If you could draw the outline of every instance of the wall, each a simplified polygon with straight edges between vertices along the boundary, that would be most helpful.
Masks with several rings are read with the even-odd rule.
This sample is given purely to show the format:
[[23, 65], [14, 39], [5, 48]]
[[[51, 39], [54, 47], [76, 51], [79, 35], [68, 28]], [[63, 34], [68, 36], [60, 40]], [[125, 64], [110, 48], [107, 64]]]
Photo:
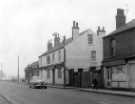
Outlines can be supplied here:
[[[43, 67], [54, 64], [60, 63], [64, 61], [64, 49], [62, 49], [64, 48], [60, 49], [48, 54], [48, 55], [42, 56], [39, 57], [39, 67]], [[50, 64], [47, 64], [46, 59], [46, 57], [49, 55], [50, 57]], [[59, 51], [61, 51], [60, 54], [61, 58], [59, 61]], [[54, 61], [53, 58], [53, 52], [55, 55]]]
[[[52, 70], [50, 70], [50, 78], [47, 78], [46, 76], [46, 81], [50, 84], [54, 83], [53, 82], [53, 79]], [[47, 69], [46, 72], [47, 73]], [[47, 75], [48, 74], [46, 74], [46, 75]]]
[[[96, 62], [92, 60], [91, 59], [91, 51], [93, 50], [97, 50], [96, 43], [97, 45], [96, 34], [95, 34], [90, 30], [88, 30], [85, 32], [76, 39], [71, 42], [71, 43], [66, 46], [66, 66], [68, 69], [75, 68], [87, 68], [93, 65], [93, 66], [97, 65], [97, 60]], [[88, 34], [92, 34], [94, 39], [93, 40], [93, 44], [88, 44]], [[98, 50], [97, 52], [99, 52]]]
[[47, 78], [47, 70], [43, 69], [44, 70], [40, 70], [39, 75], [39, 79], [44, 81], [50, 84], [52, 84], [52, 70], [50, 70], [50, 78]]
[[133, 62], [129, 62], [128, 66], [128, 70], [129, 80], [129, 88], [135, 88], [135, 61]]
[[[117, 66], [108, 68], [104, 68], [104, 83], [105, 87], [121, 88], [135, 88], [135, 69], [134, 71], [135, 67], [135, 63], [131, 63], [129, 60], [128, 64], [124, 65], [122, 65], [122, 70], [120, 71], [119, 69], [118, 71], [116, 67], [119, 67]], [[107, 78], [108, 74], [107, 72], [108, 70], [112, 70], [112, 76], [111, 74], [112, 78], [110, 79]], [[108, 83], [109, 80], [111, 82], [110, 86], [106, 83]]]
[[58, 84], [64, 84], [64, 68], [62, 67], [61, 71], [62, 73], [62, 77], [60, 78], [58, 78], [58, 70], [59, 70], [61, 69], [57, 69], [56, 67], [55, 72], [55, 83]]
[[105, 38], [104, 39], [104, 57], [107, 58], [111, 57], [111, 53], [110, 49], [111, 43], [110, 45], [110, 41], [113, 37], [116, 41], [116, 56], [113, 58], [118, 57], [122, 57], [120, 58], [124, 57], [131, 56], [135, 54], [135, 47], [134, 49], [135, 45], [135, 40], [134, 42], [135, 34], [134, 36], [135, 32], [135, 29], [130, 29], [130, 30], [122, 32], [117, 35], [109, 36]]
[[112, 85], [111, 83], [112, 87], [128, 88], [128, 83], [129, 77], [128, 79], [129, 76], [127, 72], [127, 65], [118, 65], [120, 66], [115, 66], [111, 68], [112, 72]]

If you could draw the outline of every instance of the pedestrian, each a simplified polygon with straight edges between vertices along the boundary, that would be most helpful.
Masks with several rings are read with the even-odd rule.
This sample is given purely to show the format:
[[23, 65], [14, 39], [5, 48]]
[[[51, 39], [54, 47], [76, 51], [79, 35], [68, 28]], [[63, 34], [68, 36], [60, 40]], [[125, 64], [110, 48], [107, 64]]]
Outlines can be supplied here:
[[96, 77], [94, 80], [93, 78], [92, 84], [93, 88], [97, 89], [98, 85], [97, 87], [98, 83]]

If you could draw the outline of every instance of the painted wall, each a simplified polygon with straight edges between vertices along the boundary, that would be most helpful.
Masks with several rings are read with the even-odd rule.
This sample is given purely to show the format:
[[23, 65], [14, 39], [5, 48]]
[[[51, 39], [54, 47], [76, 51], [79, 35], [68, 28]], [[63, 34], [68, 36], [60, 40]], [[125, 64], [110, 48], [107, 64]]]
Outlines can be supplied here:
[[[66, 66], [68, 69], [75, 68], [87, 68], [93, 66], [99, 66], [101, 65], [102, 57], [103, 59], [103, 54], [101, 53], [104, 53], [100, 51], [102, 51], [102, 43], [101, 45], [102, 41], [101, 38], [97, 36], [94, 32], [89, 29], [86, 31], [82, 33], [84, 34], [81, 34], [78, 38], [74, 40], [69, 44], [66, 47]], [[88, 34], [92, 34], [93, 36], [93, 42], [92, 44], [88, 44]], [[96, 52], [96, 60], [93, 60], [91, 57], [91, 51], [92, 51], [95, 50]]]
[[[53, 83], [53, 79], [52, 70], [50, 70], [50, 78], [47, 78], [47, 76], [46, 77], [46, 81], [51, 84]], [[46, 71], [46, 75], [47, 75], [47, 70]]]
[[120, 66], [116, 66], [112, 67], [112, 85], [111, 83], [112, 87], [119, 87], [124, 88], [128, 88], [128, 79], [129, 81], [127, 70], [127, 65], [118, 65]]
[[39, 75], [39, 79], [44, 81], [50, 84], [52, 84], [52, 70], [50, 70], [50, 78], [47, 78], [47, 70], [43, 70], [45, 69], [41, 70], [40, 69]]
[[64, 68], [61, 69], [62, 77], [60, 78], [58, 78], [58, 70], [61, 70], [56, 68], [55, 71], [55, 83], [58, 84], [64, 84]]
[[[121, 66], [121, 65], [112, 67], [110, 68], [104, 68], [104, 83], [105, 87], [109, 87], [122, 88], [135, 88], [135, 69], [134, 71], [135, 67], [135, 63], [129, 63], [131, 62], [127, 63], [129, 64], [123, 65], [122, 66], [122, 70], [118, 70], [118, 68], [116, 68]], [[109, 71], [112, 70], [111, 73], [112, 71], [111, 75], [112, 74], [110, 79], [108, 79], [108, 73], [109, 75], [108, 71]], [[111, 82], [110, 85], [106, 84], [110, 81]]]
[[[39, 57], [39, 67], [43, 67], [54, 64], [63, 62], [64, 60], [64, 49], [62, 49], [64, 48], [60, 49], [48, 54], [48, 55], [43, 56]], [[49, 54], [50, 58], [50, 64], [47, 64], [46, 58]], [[53, 61], [53, 54], [56, 54], [54, 55], [55, 57]], [[59, 54], [61, 58], [59, 60]], [[59, 51], [60, 51], [60, 52], [59, 53]]]

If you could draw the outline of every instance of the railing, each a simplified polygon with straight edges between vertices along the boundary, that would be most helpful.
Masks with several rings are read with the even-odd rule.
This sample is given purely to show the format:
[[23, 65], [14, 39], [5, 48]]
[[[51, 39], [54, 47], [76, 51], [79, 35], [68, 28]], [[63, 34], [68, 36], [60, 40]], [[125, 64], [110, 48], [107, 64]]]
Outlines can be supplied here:
[[128, 83], [128, 81], [111, 81], [113, 84], [113, 82], [116, 83], [117, 86], [115, 87], [120, 88], [122, 83]]

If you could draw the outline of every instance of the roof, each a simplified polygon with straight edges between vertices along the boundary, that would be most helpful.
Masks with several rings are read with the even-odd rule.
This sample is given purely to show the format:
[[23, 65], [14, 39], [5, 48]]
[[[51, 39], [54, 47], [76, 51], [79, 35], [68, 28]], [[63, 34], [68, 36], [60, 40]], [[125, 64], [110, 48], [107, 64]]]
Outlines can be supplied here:
[[[62, 42], [57, 46], [56, 46], [49, 50], [39, 56], [40, 57], [48, 54], [55, 51], [60, 49], [64, 47], [64, 44]], [[85, 33], [90, 31], [93, 32], [91, 29], [87, 29], [78, 34], [80, 35], [80, 36], [85, 34]], [[69, 38], [65, 40], [65, 45], [66, 45], [72, 42], [72, 37]]]
[[113, 36], [111, 35], [117, 34], [121, 32], [126, 31], [130, 29], [135, 28], [135, 19], [133, 19], [133, 20], [129, 22], [123, 26], [110, 33], [109, 35], [105, 36], [105, 38], [108, 37]]
[[39, 65], [38, 61], [33, 62], [32, 64], [26, 65], [28, 66], [24, 69], [27, 70], [28, 70], [32, 68], [38, 68], [39, 66]]
[[86, 32], [90, 32], [94, 33], [91, 29], [87, 29], [83, 31], [79, 34], [80, 36], [85, 34]]
[[[55, 51], [60, 49], [64, 47], [64, 43], [61, 42], [58, 46], [56, 46], [51, 49], [47, 51], [41, 55], [39, 57], [43, 56]], [[72, 38], [69, 38], [65, 40], [65, 45], [69, 44], [72, 40]]]

